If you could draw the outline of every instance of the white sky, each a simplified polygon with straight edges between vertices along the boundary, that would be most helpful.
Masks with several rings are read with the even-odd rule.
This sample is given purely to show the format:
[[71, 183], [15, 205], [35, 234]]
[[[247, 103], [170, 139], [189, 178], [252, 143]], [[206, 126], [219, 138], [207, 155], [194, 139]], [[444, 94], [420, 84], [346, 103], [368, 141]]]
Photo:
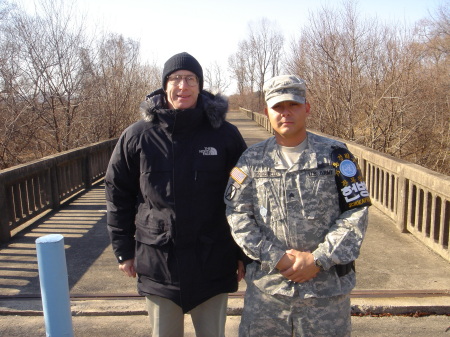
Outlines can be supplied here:
[[[325, 4], [342, 7], [340, 0], [182, 0], [77, 0], [89, 11], [88, 16], [95, 17], [96, 22], [104, 25], [107, 31], [113, 31], [140, 41], [143, 57], [162, 63], [177, 52], [185, 51], [197, 58], [204, 67], [216, 61], [220, 64], [226, 63], [229, 56], [237, 51], [238, 42], [247, 38], [249, 22], [257, 22], [264, 17], [277, 23], [287, 40], [294, 36], [308, 20], [308, 12], [316, 10]], [[387, 22], [398, 21], [404, 23], [412, 23], [429, 16], [428, 11], [433, 12], [437, 6], [445, 0], [359, 0], [359, 9], [362, 16], [374, 17]]]
[[[249, 22], [257, 22], [264, 17], [277, 24], [288, 42], [292, 37], [297, 36], [300, 29], [308, 20], [310, 10], [314, 12], [324, 5], [342, 8], [342, 1], [336, 0], [182, 0], [76, 0], [81, 12], [87, 13], [88, 24], [96, 25], [106, 31], [121, 34], [125, 37], [140, 41], [142, 60], [162, 66], [168, 58], [177, 53], [185, 51], [193, 55], [204, 68], [216, 62], [223, 66], [227, 66], [228, 57], [237, 51], [238, 42], [247, 38]], [[357, 9], [363, 18], [377, 18], [384, 22], [399, 22], [403, 24], [412, 24], [434, 12], [439, 4], [448, 4], [450, 0], [359, 0]], [[35, 0], [18, 0], [26, 6], [31, 6]]]

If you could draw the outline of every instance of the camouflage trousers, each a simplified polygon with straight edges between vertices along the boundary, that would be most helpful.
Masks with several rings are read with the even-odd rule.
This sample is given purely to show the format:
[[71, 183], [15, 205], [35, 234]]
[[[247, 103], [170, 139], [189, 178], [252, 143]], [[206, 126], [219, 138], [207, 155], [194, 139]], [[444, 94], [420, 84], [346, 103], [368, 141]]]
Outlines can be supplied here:
[[343, 295], [326, 298], [311, 298], [303, 299], [295, 296], [291, 297], [280, 295], [269, 295], [262, 292], [254, 284], [247, 284], [244, 306], [239, 331], [239, 337], [250, 337], [254, 336], [261, 337], [271, 337], [275, 336], [280, 337], [322, 337], [346, 337], [351, 335], [351, 312], [350, 299], [349, 295]]

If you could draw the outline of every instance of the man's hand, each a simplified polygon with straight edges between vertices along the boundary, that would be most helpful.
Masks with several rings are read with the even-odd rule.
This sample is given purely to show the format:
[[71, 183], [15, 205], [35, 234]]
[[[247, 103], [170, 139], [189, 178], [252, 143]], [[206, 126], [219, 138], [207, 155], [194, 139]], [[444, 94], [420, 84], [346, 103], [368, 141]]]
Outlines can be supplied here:
[[237, 281], [240, 282], [245, 276], [245, 269], [244, 262], [242, 260], [238, 260], [237, 277]]
[[136, 277], [136, 272], [134, 266], [134, 258], [125, 261], [119, 264], [119, 270], [120, 270], [130, 277]]
[[282, 273], [292, 267], [295, 261], [295, 257], [294, 256], [287, 253], [283, 255], [283, 256], [279, 261], [275, 267]]
[[316, 276], [321, 269], [315, 265], [313, 255], [309, 252], [303, 252], [291, 249], [284, 254], [293, 262], [289, 268], [280, 270], [280, 273], [287, 278], [292, 281], [299, 283], [305, 282], [310, 280]]

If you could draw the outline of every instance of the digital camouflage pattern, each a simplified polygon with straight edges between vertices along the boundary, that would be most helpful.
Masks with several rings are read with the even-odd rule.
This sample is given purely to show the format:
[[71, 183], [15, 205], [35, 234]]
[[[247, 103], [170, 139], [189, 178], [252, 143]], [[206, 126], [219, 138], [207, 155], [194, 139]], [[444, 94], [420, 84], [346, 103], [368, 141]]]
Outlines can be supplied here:
[[294, 302], [291, 297], [287, 297], [282, 295], [268, 295], [262, 292], [251, 283], [247, 288], [245, 298], [245, 302], [241, 322], [239, 328], [239, 337], [287, 336], [306, 337], [346, 337], [351, 335], [351, 321], [350, 317], [351, 309], [349, 296], [345, 295], [341, 295], [327, 298], [313, 298], [301, 299], [297, 298]]
[[[225, 196], [227, 207], [227, 217], [235, 240], [248, 256], [256, 261], [247, 266], [246, 283], [253, 282], [261, 291], [271, 295], [276, 294], [306, 298], [320, 298], [348, 294], [355, 287], [355, 273], [351, 271], [341, 278], [336, 274], [335, 265], [349, 263], [358, 257], [367, 226], [368, 206], [356, 207], [342, 213], [339, 206], [339, 197], [335, 179], [336, 170], [331, 161], [331, 152], [338, 148], [347, 149], [343, 143], [307, 132], [308, 147], [301, 154], [298, 162], [289, 169], [285, 169], [277, 152], [278, 147], [274, 137], [254, 145], [245, 151], [236, 165], [237, 169], [231, 174]], [[315, 278], [307, 282], [299, 284], [292, 282], [281, 275], [275, 267], [287, 249], [292, 248], [301, 251], [310, 251], [320, 262], [323, 268]]]

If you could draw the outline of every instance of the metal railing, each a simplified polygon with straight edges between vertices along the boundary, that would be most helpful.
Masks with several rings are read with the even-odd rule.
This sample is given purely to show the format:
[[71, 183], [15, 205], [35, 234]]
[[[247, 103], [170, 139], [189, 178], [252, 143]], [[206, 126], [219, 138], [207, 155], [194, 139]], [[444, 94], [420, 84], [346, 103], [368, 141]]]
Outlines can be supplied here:
[[98, 180], [104, 177], [111, 153], [118, 139], [112, 139], [47, 157], [39, 160], [0, 171], [0, 242], [7, 242], [19, 228], [57, 208], [81, 192], [89, 188]]
[[[450, 262], [449, 238], [450, 218], [450, 177], [376, 151], [367, 147], [341, 139], [337, 139], [346, 143], [349, 149], [357, 159], [362, 170], [370, 193], [373, 205], [394, 221], [399, 229], [404, 232], [409, 232], [431, 249]], [[246, 109], [239, 108], [250, 118], [273, 134], [273, 130], [266, 116]], [[323, 135], [332, 138], [337, 138]]]

